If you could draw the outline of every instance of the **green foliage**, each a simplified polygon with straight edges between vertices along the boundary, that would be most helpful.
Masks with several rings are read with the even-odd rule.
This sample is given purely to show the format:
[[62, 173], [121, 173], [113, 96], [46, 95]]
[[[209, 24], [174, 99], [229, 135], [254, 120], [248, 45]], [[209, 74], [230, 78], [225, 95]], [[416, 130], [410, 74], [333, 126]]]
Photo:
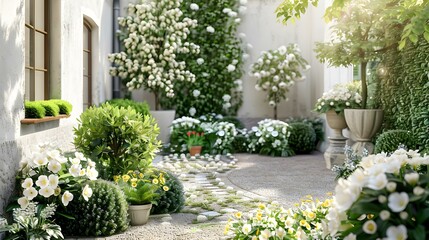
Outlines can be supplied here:
[[54, 116], [54, 117], [59, 115], [59, 113], [60, 109], [58, 105], [53, 102], [49, 101], [37, 101], [41, 106], [45, 108], [46, 117], [47, 116]]
[[297, 123], [293, 123], [289, 124], [290, 128], [289, 145], [290, 147], [294, 152], [298, 154], [302, 154], [309, 153], [315, 149], [316, 145], [316, 134], [314, 130], [309, 124], [296, 122]]
[[235, 153], [247, 153], [248, 151], [248, 147], [249, 141], [246, 129], [237, 129], [237, 134], [234, 139], [232, 143], [232, 151]]
[[165, 173], [164, 176], [166, 180], [165, 184], [169, 189], [168, 191], [164, 191], [161, 189], [158, 190], [160, 194], [160, 198], [158, 199], [157, 204], [152, 206], [151, 213], [156, 214], [160, 214], [180, 212], [184, 205], [185, 201], [183, 184], [181, 182], [177, 177], [177, 176], [170, 172], [166, 171], [158, 170]]
[[403, 146], [407, 149], [411, 149], [415, 150], [417, 147], [417, 143], [415, 138], [412, 132], [405, 130], [389, 130], [379, 135], [376, 141], [374, 152], [377, 153], [385, 152], [386, 153], [391, 153], [398, 149], [399, 146]]
[[165, 150], [168, 152], [181, 153], [185, 153], [188, 151], [187, 146], [187, 138], [188, 140], [187, 132], [204, 132], [201, 126], [201, 122], [200, 120], [188, 117], [182, 117], [177, 119], [172, 122], [171, 129], [170, 139], [168, 149]]
[[38, 205], [34, 202], [30, 202], [25, 209], [21, 208], [17, 208], [13, 209], [13, 224], [8, 225], [6, 219], [0, 218], [0, 232], [7, 232], [5, 240], [35, 239], [50, 239], [55, 240], [60, 239], [64, 239], [60, 226], [56, 224], [49, 219], [55, 214], [56, 204], [42, 205]]
[[296, 118], [289, 118], [284, 121], [289, 124], [298, 122], [301, 123], [305, 123], [309, 125], [314, 129], [316, 136], [316, 145], [324, 141], [324, 127], [323, 123], [324, 121], [320, 118], [313, 118], [300, 117]]
[[111, 100], [106, 101], [106, 102], [113, 106], [117, 107], [121, 107], [125, 108], [129, 107], [133, 108], [136, 112], [142, 114], [142, 116], [149, 115], [150, 115], [150, 108], [147, 102], [138, 102], [133, 100], [127, 99], [113, 99]]
[[94, 190], [92, 196], [87, 202], [81, 195], [77, 201], [71, 201], [64, 211], [71, 216], [75, 216], [74, 220], [61, 215], [56, 217], [57, 222], [62, 228], [65, 235], [76, 236], [108, 236], [125, 231], [128, 227], [128, 203], [126, 202], [125, 195], [117, 185], [111, 182], [103, 180], [98, 180], [89, 182], [90, 187]]
[[56, 99], [52, 99], [48, 101], [56, 104], [59, 108], [59, 114], [61, 114], [70, 115], [72, 110], [72, 104], [69, 102], [64, 100]]
[[[196, 81], [192, 83], [177, 81], [174, 86], [175, 96], [172, 98], [162, 98], [161, 103], [164, 108], [175, 108], [178, 116], [198, 116], [212, 112], [221, 113], [225, 115], [235, 115], [242, 104], [242, 80], [240, 80], [242, 74], [243, 58], [243, 50], [241, 46], [241, 41], [237, 36], [237, 29], [240, 19], [239, 9], [244, 7], [236, 0], [199, 1], [187, 0], [182, 1], [180, 8], [185, 17], [189, 17], [198, 21], [198, 25], [191, 32], [188, 36], [188, 41], [196, 44], [200, 46], [200, 52], [197, 57], [182, 54], [177, 56], [179, 59], [186, 62], [188, 70], [195, 75]], [[199, 4], [199, 10], [193, 10], [190, 4]], [[213, 28], [215, 32], [208, 32], [208, 26]]]
[[415, 137], [420, 146], [420, 151], [429, 153], [429, 112], [428, 108], [429, 104], [429, 67], [428, 63], [429, 59], [429, 43], [422, 38], [415, 46], [408, 46], [400, 51], [393, 49], [386, 53], [379, 66], [379, 75], [381, 87], [378, 96], [384, 110], [384, 129], [399, 129], [411, 131]]
[[46, 113], [45, 109], [39, 102], [29, 101], [25, 101], [25, 118], [41, 118], [45, 117], [45, 113]]
[[157, 151], [160, 146], [160, 142], [156, 139], [159, 133], [159, 129], [155, 121], [152, 117], [143, 117], [133, 109], [131, 107], [123, 108], [114, 107], [107, 103], [97, 107], [92, 107], [85, 111], [80, 117], [78, 126], [74, 130], [75, 134], [74, 143], [76, 148], [94, 160], [99, 168], [100, 177], [107, 180], [112, 180], [114, 175], [120, 175], [125, 173], [131, 169], [143, 169], [150, 165]]

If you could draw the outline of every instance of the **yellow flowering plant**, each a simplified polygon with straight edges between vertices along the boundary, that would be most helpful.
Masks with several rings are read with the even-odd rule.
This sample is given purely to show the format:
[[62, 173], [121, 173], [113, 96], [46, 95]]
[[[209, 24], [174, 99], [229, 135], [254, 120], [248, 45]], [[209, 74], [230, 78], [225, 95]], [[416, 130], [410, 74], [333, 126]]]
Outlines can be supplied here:
[[133, 205], [151, 204], [156, 204], [156, 201], [160, 198], [160, 193], [158, 190], [162, 189], [162, 191], [168, 191], [169, 187], [165, 185], [166, 181], [164, 177], [165, 173], [151, 168], [143, 172], [136, 170], [129, 170], [126, 174], [114, 176], [114, 181], [120, 186], [124, 193], [128, 202]]
[[241, 240], [265, 239], [270, 240], [297, 239], [330, 239], [330, 236], [324, 232], [323, 227], [326, 223], [325, 217], [332, 202], [330, 198], [323, 201], [315, 200], [310, 196], [306, 196], [299, 204], [295, 204], [294, 208], [285, 209], [276, 202], [269, 204], [259, 204], [258, 208], [247, 213], [237, 212], [233, 214], [228, 221], [224, 234], [230, 238], [228, 239]]

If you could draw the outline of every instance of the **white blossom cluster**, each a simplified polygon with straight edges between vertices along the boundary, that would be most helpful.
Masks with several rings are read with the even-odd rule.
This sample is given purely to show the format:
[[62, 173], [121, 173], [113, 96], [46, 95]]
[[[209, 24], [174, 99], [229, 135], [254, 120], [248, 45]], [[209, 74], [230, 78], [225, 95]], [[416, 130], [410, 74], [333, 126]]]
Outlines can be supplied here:
[[227, 122], [206, 122], [201, 124], [201, 126], [204, 130], [206, 136], [214, 135], [216, 137], [212, 138], [215, 139], [213, 144], [212, 149], [214, 153], [218, 153], [223, 154], [221, 153], [229, 152], [231, 145], [234, 140], [235, 136], [237, 135], [237, 131], [234, 124]]
[[288, 138], [290, 134], [289, 128], [290, 128], [288, 124], [282, 121], [270, 119], [266, 119], [258, 122], [258, 126], [253, 126], [248, 133], [250, 141], [248, 148], [250, 152], [254, 152], [256, 149], [265, 148], [263, 147], [272, 149], [272, 151], [276, 152], [280, 152], [287, 148], [288, 148]]
[[360, 82], [356, 82], [344, 83], [340, 83], [335, 85], [333, 89], [323, 93], [322, 97], [317, 100], [315, 107], [315, 111], [321, 113], [325, 113], [330, 110], [334, 110], [338, 113], [343, 112], [347, 108], [360, 108], [361, 103], [363, 99], [359, 93], [360, 89]]
[[115, 64], [110, 70], [110, 74], [114, 76], [118, 76], [126, 81], [126, 85], [129, 90], [138, 89], [142, 87], [150, 91], [155, 92], [159, 90], [163, 90], [169, 98], [174, 96], [174, 81], [187, 81], [191, 82], [195, 81], [195, 75], [186, 69], [186, 63], [183, 61], [177, 61], [177, 54], [199, 53], [199, 46], [192, 43], [185, 42], [192, 28], [196, 27], [197, 21], [186, 17], [182, 19], [183, 12], [179, 9], [181, 0], [160, 0], [158, 1], [152, 1], [139, 4], [128, 4], [128, 17], [121, 17], [117, 20], [122, 29], [120, 33], [124, 47], [124, 51], [117, 53], [109, 54], [109, 60]]
[[[72, 181], [87, 180], [96, 180], [98, 176], [98, 172], [95, 168], [95, 163], [89, 159], [85, 158], [82, 153], [76, 152], [74, 158], [68, 158], [64, 157], [60, 150], [49, 144], [43, 144], [38, 146], [33, 147], [31, 156], [21, 161], [20, 166], [19, 178], [22, 179], [21, 185], [23, 196], [18, 199], [21, 208], [26, 208], [33, 199], [40, 195], [45, 198], [56, 197], [60, 198], [63, 205], [67, 206], [69, 202], [73, 200], [74, 196], [66, 182], [67, 175], [71, 175]], [[92, 196], [92, 190], [87, 184], [80, 192], [86, 201]]]
[[300, 81], [305, 79], [301, 72], [310, 68], [306, 60], [302, 58], [300, 50], [296, 44], [292, 44], [288, 46], [282, 46], [275, 50], [263, 51], [257, 60], [251, 67], [251, 71], [250, 75], [256, 78], [257, 82], [254, 88], [258, 91], [262, 90], [267, 92], [267, 99], [270, 106], [274, 106], [279, 103], [283, 99], [287, 99], [286, 94], [295, 83], [295, 81]]
[[[420, 181], [421, 177], [419, 173], [414, 171], [424, 165], [429, 165], [429, 156], [423, 156], [416, 151], [412, 150], [407, 151], [403, 149], [399, 149], [389, 156], [385, 153], [363, 157], [359, 165], [361, 167], [357, 169], [346, 179], [340, 178], [335, 189], [335, 194], [333, 203], [326, 218], [328, 220], [327, 231], [333, 236], [342, 231], [346, 231], [351, 225], [346, 221], [348, 217], [347, 213], [353, 205], [360, 201], [363, 201], [368, 203], [373, 202], [379, 207], [379, 212], [374, 214], [376, 216], [374, 219], [365, 217], [366, 212], [362, 212], [364, 217], [360, 218], [362, 222], [362, 231], [367, 234], [372, 235], [379, 231], [379, 223], [383, 223], [385, 228], [388, 226], [386, 231], [387, 239], [407, 239], [407, 230], [403, 224], [408, 222], [410, 214], [419, 214], [414, 212], [414, 210], [410, 213], [409, 209], [419, 209], [414, 206], [409, 206], [426, 199], [427, 190], [426, 186], [427, 180]], [[376, 197], [373, 201], [369, 201], [372, 196], [367, 196], [361, 193], [366, 189], [371, 189]], [[356, 235], [352, 232], [347, 239], [356, 239]]]
[[201, 123], [201, 121], [197, 119], [189, 117], [180, 117], [182, 118], [178, 118], [173, 121], [170, 127], [170, 133], [171, 133], [176, 130], [181, 128], [192, 129], [198, 127]]

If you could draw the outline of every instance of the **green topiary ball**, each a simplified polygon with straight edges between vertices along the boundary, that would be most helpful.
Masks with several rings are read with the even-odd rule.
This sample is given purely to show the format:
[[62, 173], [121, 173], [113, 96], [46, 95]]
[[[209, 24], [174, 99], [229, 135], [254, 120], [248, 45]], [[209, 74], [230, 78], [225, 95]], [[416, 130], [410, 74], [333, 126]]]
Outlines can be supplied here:
[[379, 136], [376, 141], [374, 152], [379, 153], [383, 152], [388, 153], [394, 152], [401, 145], [408, 149], [417, 149], [417, 142], [415, 137], [410, 131], [402, 130], [388, 130], [379, 135]]
[[164, 176], [166, 180], [165, 186], [168, 186], [169, 190], [165, 192], [163, 189], [159, 189], [160, 194], [161, 192], [160, 198], [157, 202], [157, 204], [152, 206], [151, 213], [155, 214], [159, 214], [172, 213], [179, 212], [183, 207], [185, 202], [184, 191], [183, 186], [180, 180], [174, 174], [167, 171], [159, 170], [164, 172]]
[[315, 131], [310, 125], [305, 123], [296, 122], [294, 123], [290, 123], [290, 128], [289, 145], [290, 147], [295, 153], [300, 154], [305, 153], [309, 153], [315, 149], [316, 145], [316, 135]]
[[105, 101], [113, 106], [119, 107], [123, 107], [125, 108], [129, 107], [133, 108], [136, 112], [142, 114], [143, 116], [148, 115], [150, 115], [150, 109], [149, 105], [145, 102], [138, 102], [133, 100], [127, 99], [112, 99], [112, 100]]
[[66, 214], [74, 217], [74, 220], [64, 217], [58, 214], [56, 216], [56, 221], [61, 227], [63, 234], [70, 236], [109, 236], [126, 230], [129, 226], [128, 217], [128, 205], [124, 194], [118, 186], [112, 182], [98, 179], [98, 180], [89, 182], [88, 184], [94, 192], [87, 202], [81, 195], [77, 201], [75, 200], [71, 201], [67, 207], [63, 210]]

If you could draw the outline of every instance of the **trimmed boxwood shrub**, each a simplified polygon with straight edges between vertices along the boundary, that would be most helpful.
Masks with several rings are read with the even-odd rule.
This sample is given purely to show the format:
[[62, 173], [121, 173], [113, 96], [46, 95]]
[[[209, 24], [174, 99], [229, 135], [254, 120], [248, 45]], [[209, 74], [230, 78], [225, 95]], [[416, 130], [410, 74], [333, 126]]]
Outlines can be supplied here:
[[81, 114], [78, 125], [74, 130], [75, 134], [74, 143], [77, 149], [96, 162], [101, 178], [108, 180], [112, 180], [114, 175], [120, 175], [124, 174], [130, 169], [144, 169], [151, 164], [161, 143], [156, 139], [159, 133], [159, 129], [154, 118], [150, 116], [143, 117], [143, 116], [130, 107], [126, 108], [118, 108], [106, 103], [98, 107], [91, 107]]
[[41, 118], [45, 117], [46, 113], [45, 109], [39, 102], [29, 101], [25, 101], [25, 118]]
[[152, 206], [151, 213], [156, 214], [160, 214], [180, 212], [184, 205], [185, 201], [183, 184], [181, 182], [173, 173], [167, 171], [159, 170], [164, 172], [164, 176], [166, 181], [165, 186], [169, 187], [169, 191], [165, 191], [162, 189], [158, 190], [160, 194], [160, 198], [157, 202], [157, 204]]
[[67, 207], [63, 211], [70, 216], [74, 216], [74, 220], [58, 214], [56, 216], [56, 223], [60, 225], [63, 233], [69, 236], [109, 236], [126, 230], [129, 226], [128, 217], [128, 205], [124, 194], [119, 186], [110, 181], [98, 180], [87, 182], [93, 191], [92, 197], [87, 201], [81, 196], [74, 196], [79, 199], [71, 201]]
[[59, 107], [59, 114], [61, 114], [70, 115], [72, 110], [72, 104], [69, 102], [64, 100], [56, 99], [52, 99], [48, 101], [54, 103]]
[[380, 134], [376, 141], [374, 152], [377, 153], [386, 152], [384, 153], [389, 153], [393, 152], [398, 149], [398, 147], [402, 145], [403, 146], [408, 149], [415, 149], [417, 148], [417, 144], [416, 140], [414, 136], [410, 131], [402, 130], [389, 130]]
[[59, 115], [60, 109], [58, 105], [53, 102], [49, 101], [37, 101], [39, 104], [45, 108], [46, 116], [54, 116], [54, 117]]
[[315, 149], [316, 145], [316, 134], [313, 128], [308, 124], [300, 122], [289, 123], [290, 128], [289, 145], [290, 147], [296, 154], [309, 153]]
[[133, 100], [127, 99], [113, 99], [111, 100], [106, 101], [106, 102], [113, 106], [119, 107], [123, 107], [125, 108], [130, 107], [134, 109], [137, 112], [143, 115], [143, 116], [148, 115], [150, 115], [150, 108], [147, 102], [138, 102]]
[[316, 146], [320, 143], [324, 141], [324, 124], [323, 126], [324, 121], [320, 118], [312, 118], [302, 117], [292, 118], [293, 117], [286, 119], [285, 122], [289, 124], [291, 123], [300, 122], [308, 124], [314, 129], [316, 136]]

